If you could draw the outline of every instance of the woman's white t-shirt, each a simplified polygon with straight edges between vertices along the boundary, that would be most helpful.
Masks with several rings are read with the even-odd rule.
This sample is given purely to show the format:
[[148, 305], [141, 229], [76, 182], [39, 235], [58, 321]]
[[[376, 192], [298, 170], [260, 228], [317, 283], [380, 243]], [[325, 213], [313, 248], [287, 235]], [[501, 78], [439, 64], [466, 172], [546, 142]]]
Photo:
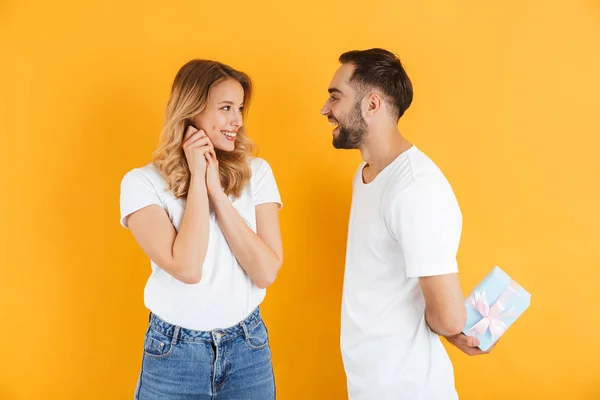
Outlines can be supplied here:
[[[202, 280], [196, 284], [186, 284], [174, 278], [151, 260], [151, 274], [145, 286], [144, 297], [145, 306], [160, 318], [169, 323], [193, 330], [208, 331], [230, 327], [245, 319], [263, 301], [266, 291], [257, 287], [239, 264], [218, 224], [215, 214], [211, 207], [209, 223], [209, 237], [207, 254], [203, 266]], [[154, 204], [164, 208], [177, 231], [180, 227], [186, 204], [186, 198], [177, 199], [168, 188], [167, 183], [160, 171], [152, 163], [142, 167], [131, 170], [122, 178], [120, 200], [121, 224], [127, 228], [126, 217], [136, 211]], [[252, 230], [256, 233], [256, 220], [255, 207], [260, 204], [273, 202], [283, 206], [272, 170], [265, 160], [254, 157], [250, 162], [253, 176], [239, 198], [229, 197], [232, 204]]]

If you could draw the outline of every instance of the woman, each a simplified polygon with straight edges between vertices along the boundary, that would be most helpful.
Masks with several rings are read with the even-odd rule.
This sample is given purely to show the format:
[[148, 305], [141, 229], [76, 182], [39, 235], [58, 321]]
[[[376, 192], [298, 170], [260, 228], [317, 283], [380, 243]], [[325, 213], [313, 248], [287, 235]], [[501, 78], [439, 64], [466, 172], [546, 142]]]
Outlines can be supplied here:
[[221, 63], [205, 60], [193, 60], [182, 67], [174, 80], [159, 145], [151, 164], [127, 172], [121, 184], [121, 224], [129, 229], [151, 262], [152, 271], [145, 288], [145, 305], [151, 311], [149, 327], [146, 334], [141, 372], [135, 393], [135, 399], [229, 399], [262, 400], [275, 398], [275, 387], [267, 331], [258, 308], [265, 296], [265, 290], [275, 279], [282, 263], [282, 247], [278, 218], [281, 200], [272, 171], [265, 160], [252, 157], [252, 144], [243, 126], [243, 121], [251, 95], [251, 81], [247, 75]]

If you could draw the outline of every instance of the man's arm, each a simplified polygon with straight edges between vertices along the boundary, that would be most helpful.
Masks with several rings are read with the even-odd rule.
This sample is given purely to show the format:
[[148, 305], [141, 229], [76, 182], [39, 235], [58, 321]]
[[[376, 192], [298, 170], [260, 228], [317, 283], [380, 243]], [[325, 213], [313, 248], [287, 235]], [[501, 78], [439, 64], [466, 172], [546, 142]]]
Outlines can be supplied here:
[[465, 336], [461, 332], [466, 322], [466, 312], [458, 274], [458, 267], [456, 257], [462, 229], [462, 217], [458, 203], [447, 181], [438, 176], [416, 183], [406, 191], [395, 196], [391, 203], [386, 219], [389, 223], [390, 230], [399, 242], [403, 250], [407, 277], [418, 278], [426, 302], [425, 313], [425, 320], [432, 331], [447, 338], [451, 343], [467, 354], [474, 355], [488, 353], [476, 348], [479, 344], [476, 338]]
[[432, 331], [443, 336], [451, 336], [459, 334], [462, 330], [466, 322], [466, 312], [459, 279], [457, 272], [443, 275], [420, 277], [419, 279], [426, 303], [425, 316], [426, 321]]

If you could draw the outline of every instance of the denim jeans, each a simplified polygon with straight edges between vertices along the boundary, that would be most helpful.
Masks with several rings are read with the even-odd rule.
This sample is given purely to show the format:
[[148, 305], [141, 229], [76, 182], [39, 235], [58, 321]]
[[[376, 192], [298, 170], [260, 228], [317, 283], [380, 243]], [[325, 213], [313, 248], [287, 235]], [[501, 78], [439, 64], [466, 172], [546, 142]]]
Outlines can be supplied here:
[[149, 326], [145, 337], [143, 358], [141, 371], [134, 396], [136, 400], [181, 400], [185, 399], [210, 400], [275, 400], [275, 387], [267, 329], [257, 308], [247, 319], [232, 327], [208, 332], [191, 330], [170, 324], [151, 314]]

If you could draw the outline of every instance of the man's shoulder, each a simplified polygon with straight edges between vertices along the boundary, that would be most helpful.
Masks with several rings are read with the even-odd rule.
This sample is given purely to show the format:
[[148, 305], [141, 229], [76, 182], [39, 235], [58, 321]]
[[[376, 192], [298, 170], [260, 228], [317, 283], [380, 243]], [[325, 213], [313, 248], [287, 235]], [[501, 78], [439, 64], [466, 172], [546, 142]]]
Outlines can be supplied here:
[[391, 176], [382, 196], [385, 205], [400, 204], [404, 202], [409, 202], [425, 200], [432, 196], [437, 196], [447, 191], [450, 187], [448, 180], [436, 163], [423, 152], [419, 149], [413, 146], [404, 163], [394, 170]]

